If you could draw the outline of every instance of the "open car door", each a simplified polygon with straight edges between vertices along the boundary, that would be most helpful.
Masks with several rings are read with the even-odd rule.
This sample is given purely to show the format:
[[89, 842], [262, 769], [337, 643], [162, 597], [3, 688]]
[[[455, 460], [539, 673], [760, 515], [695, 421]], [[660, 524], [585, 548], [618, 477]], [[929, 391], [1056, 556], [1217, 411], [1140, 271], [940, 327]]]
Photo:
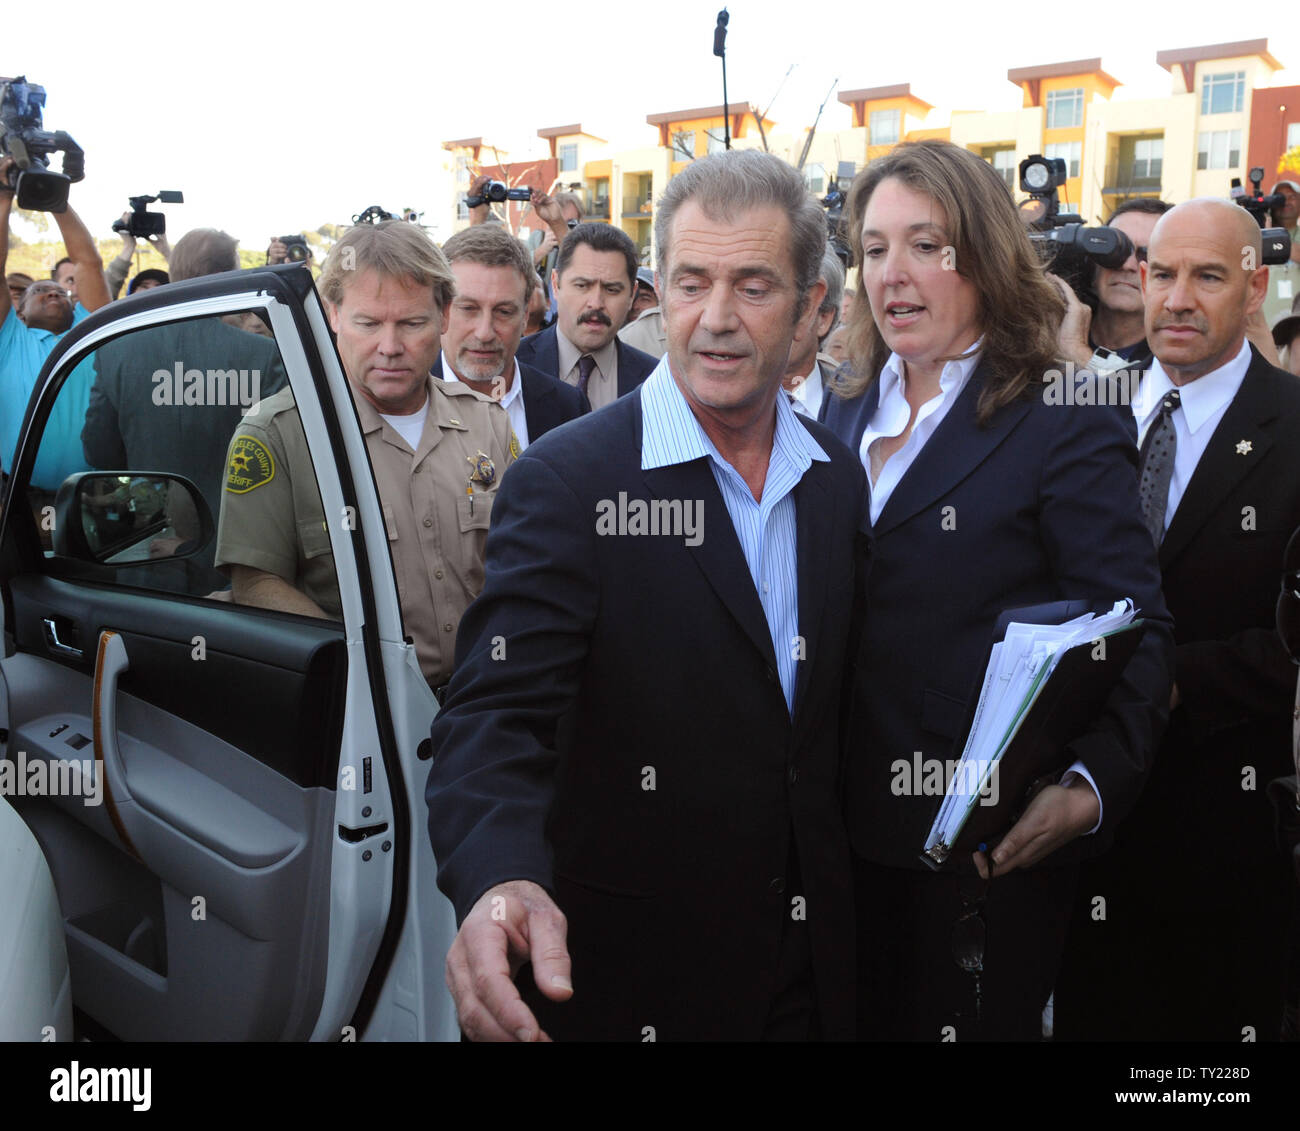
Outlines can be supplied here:
[[[441, 965], [456, 928], [450, 906], [437, 892], [423, 814], [429, 724], [437, 708], [404, 634], [382, 513], [351, 396], [308, 270], [297, 266], [230, 273], [156, 289], [97, 311], [61, 340], [36, 384], [14, 460], [0, 524], [3, 656], [0, 660], [0, 727], [11, 801], [45, 854], [61, 906], [79, 1034], [137, 1040], [453, 1039], [458, 1032]], [[307, 617], [236, 604], [214, 554], [224, 491], [256, 488], [291, 469], [227, 456], [245, 411], [288, 383], [312, 464], [292, 468], [298, 490], [313, 475], [327, 521], [295, 534], [318, 579], [332, 574], [338, 597], [334, 618]]]

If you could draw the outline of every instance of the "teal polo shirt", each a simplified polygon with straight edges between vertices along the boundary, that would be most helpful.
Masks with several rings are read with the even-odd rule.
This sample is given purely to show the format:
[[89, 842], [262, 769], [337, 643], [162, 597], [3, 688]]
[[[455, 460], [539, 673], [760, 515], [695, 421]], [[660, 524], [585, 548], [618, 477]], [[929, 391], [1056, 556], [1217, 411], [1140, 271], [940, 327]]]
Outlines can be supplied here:
[[[6, 473], [11, 469], [26, 408], [43, 364], [63, 335], [27, 327], [11, 306], [6, 311], [0, 326], [0, 465]], [[88, 469], [81, 448], [80, 436], [94, 378], [93, 354], [78, 364], [58, 395], [41, 443], [33, 479], [36, 486], [52, 490], [69, 474]], [[74, 308], [74, 326], [89, 315], [79, 303]]]

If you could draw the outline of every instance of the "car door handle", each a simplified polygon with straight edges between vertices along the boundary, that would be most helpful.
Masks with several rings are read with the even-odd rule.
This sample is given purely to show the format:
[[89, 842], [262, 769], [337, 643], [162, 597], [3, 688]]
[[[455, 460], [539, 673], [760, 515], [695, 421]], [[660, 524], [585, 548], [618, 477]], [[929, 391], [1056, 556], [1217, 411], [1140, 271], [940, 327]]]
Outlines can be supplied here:
[[60, 640], [58, 623], [53, 617], [45, 617], [43, 622], [47, 644], [51, 650], [57, 653], [80, 659], [84, 658], [84, 651], [80, 648]]
[[117, 686], [120, 675], [130, 668], [124, 641], [116, 631], [103, 630], [99, 636], [94, 676], [92, 706], [92, 722], [94, 749], [98, 772], [102, 773], [104, 803], [113, 826], [125, 848], [136, 857], [140, 855], [125, 827], [117, 805], [131, 800], [118, 741], [116, 708]]

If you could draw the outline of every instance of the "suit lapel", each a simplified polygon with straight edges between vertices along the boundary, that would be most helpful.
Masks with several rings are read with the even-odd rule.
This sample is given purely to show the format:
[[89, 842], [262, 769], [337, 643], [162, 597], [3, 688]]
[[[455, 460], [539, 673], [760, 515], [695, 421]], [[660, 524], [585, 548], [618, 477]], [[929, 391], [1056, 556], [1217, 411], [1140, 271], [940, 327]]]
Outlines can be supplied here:
[[539, 335], [539, 342], [537, 347], [535, 367], [544, 372], [562, 380], [562, 376], [558, 371], [559, 362], [558, 345], [558, 330], [553, 326]]
[[521, 364], [520, 369], [521, 394], [523, 398], [525, 415], [530, 441], [535, 439], [549, 430], [552, 425], [549, 418], [547, 398], [553, 395], [552, 387], [542, 382], [534, 382]]
[[[842, 399], [827, 391], [825, 401], [835, 403], [824, 405], [827, 409], [825, 422], [856, 455], [867, 424], [876, 410], [879, 394], [879, 381], [874, 381], [858, 398]], [[843, 425], [851, 420], [849, 428]]]
[[[706, 457], [687, 462], [649, 470], [644, 473], [646, 483], [653, 497], [669, 500], [701, 500], [704, 506], [703, 535], [698, 544], [687, 548], [716, 594], [775, 671], [775, 655], [768, 624], [726, 506]], [[638, 434], [640, 430], [640, 414], [638, 405]]]
[[998, 410], [988, 425], [980, 425], [977, 419], [978, 401], [984, 386], [985, 366], [981, 362], [938, 428], [930, 437], [894, 489], [874, 526], [874, 533], [882, 535], [944, 496], [969, 475], [998, 447], [1031, 408], [1026, 401], [1017, 401]]
[[639, 383], [631, 372], [631, 362], [627, 355], [621, 340], [615, 337], [617, 368], [617, 396], [621, 397], [636, 387]]
[[815, 460], [794, 488], [797, 534], [798, 607], [798, 631], [803, 643], [803, 657], [796, 666], [797, 676], [792, 717], [795, 725], [799, 723], [812, 662], [820, 636], [820, 626], [825, 607], [828, 561], [825, 550], [829, 544], [834, 518], [826, 482], [831, 465]]
[[1273, 441], [1264, 427], [1277, 415], [1266, 386], [1268, 364], [1255, 354], [1252, 346], [1252, 361], [1240, 387], [1212, 435], [1186, 489], [1160, 547], [1159, 559], [1162, 570], [1175, 560], [1214, 513], [1232, 490], [1261, 460]]

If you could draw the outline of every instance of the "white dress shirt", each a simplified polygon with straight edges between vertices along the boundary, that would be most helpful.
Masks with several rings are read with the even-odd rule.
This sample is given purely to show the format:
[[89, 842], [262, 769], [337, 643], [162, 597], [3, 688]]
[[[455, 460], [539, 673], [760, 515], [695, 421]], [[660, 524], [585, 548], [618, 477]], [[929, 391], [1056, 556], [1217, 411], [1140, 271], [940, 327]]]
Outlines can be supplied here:
[[859, 451], [860, 459], [868, 474], [870, 487], [870, 517], [874, 525], [895, 488], [960, 395], [977, 365], [982, 339], [976, 342], [969, 357], [945, 363], [940, 378], [940, 393], [923, 404], [918, 412], [910, 434], [901, 448], [886, 460], [873, 482], [870, 446], [876, 439], [896, 437], [904, 431], [911, 416], [911, 408], [906, 398], [903, 378], [904, 362], [896, 353], [891, 353], [880, 374], [878, 404], [862, 436]]
[[[968, 382], [978, 363], [982, 344], [982, 338], [973, 345], [971, 356], [945, 363], [940, 378], [940, 393], [924, 403], [918, 411], [911, 433], [902, 447], [885, 461], [874, 484], [870, 484], [871, 522], [875, 524], [894, 489], [953, 406]], [[871, 444], [877, 439], [898, 436], [906, 427], [911, 415], [911, 407], [906, 400], [903, 378], [903, 360], [892, 352], [880, 374], [878, 406], [864, 432], [859, 449], [860, 459], [870, 478], [872, 474]], [[1098, 798], [1100, 808], [1104, 810], [1099, 788], [1081, 760], [1072, 764], [1061, 777], [1060, 784], [1067, 785], [1077, 777], [1084, 778]], [[1100, 809], [1098, 820], [1085, 835], [1094, 834], [1103, 822]]]
[[784, 390], [794, 411], [799, 414], [816, 421], [825, 396], [820, 364], [815, 361], [812, 372], [801, 381], [791, 390]]
[[1139, 430], [1139, 447], [1157, 415], [1164, 397], [1171, 390], [1178, 387], [1181, 403], [1171, 414], [1176, 436], [1175, 456], [1165, 515], [1165, 530], [1171, 524], [1174, 514], [1204, 452], [1227, 408], [1240, 388], [1251, 360], [1250, 345], [1243, 340], [1240, 350], [1233, 359], [1221, 367], [1181, 386], [1175, 386], [1158, 359], [1154, 359], [1138, 390], [1132, 406]]
[[[498, 403], [507, 411], [520, 453], [529, 445], [529, 439], [519, 363], [515, 359], [513, 374], [509, 389]], [[442, 370], [445, 380], [458, 383], [459, 379], [443, 350], [442, 359]]]

